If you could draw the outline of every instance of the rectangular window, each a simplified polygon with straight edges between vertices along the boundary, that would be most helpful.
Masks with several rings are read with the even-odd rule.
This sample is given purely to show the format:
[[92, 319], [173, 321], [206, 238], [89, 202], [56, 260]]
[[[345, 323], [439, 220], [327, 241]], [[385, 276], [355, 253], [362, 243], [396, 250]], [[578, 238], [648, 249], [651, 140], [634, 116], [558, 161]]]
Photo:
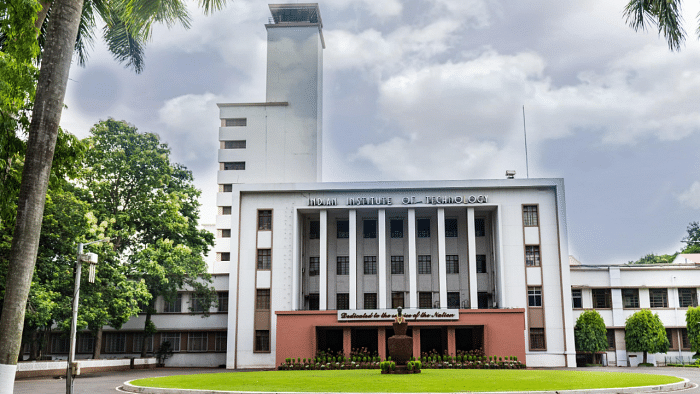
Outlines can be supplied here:
[[431, 274], [431, 256], [429, 255], [421, 255], [419, 256], [418, 257], [418, 273], [421, 274]]
[[364, 293], [364, 309], [376, 309], [377, 307], [377, 294], [375, 293]]
[[224, 145], [223, 149], [245, 149], [246, 147], [246, 140], [234, 140], [232, 141], [223, 141]]
[[337, 293], [336, 296], [336, 309], [341, 310], [345, 310], [349, 309], [349, 294], [347, 293]]
[[222, 292], [218, 292], [217, 294], [218, 302], [218, 307], [217, 311], [220, 312], [228, 312], [228, 305], [229, 293], [226, 291]]
[[391, 274], [395, 274], [400, 275], [404, 274], [404, 256], [391, 256]]
[[271, 270], [271, 249], [258, 249], [257, 260], [257, 270]]
[[534, 226], [538, 226], [538, 207], [535, 205], [524, 205], [523, 208], [523, 225], [527, 227]]
[[270, 352], [270, 334], [269, 330], [256, 330], [255, 345], [255, 352]]
[[107, 333], [105, 339], [105, 353], [126, 353], [126, 333]]
[[486, 292], [478, 292], [477, 295], [477, 299], [478, 309], [488, 309], [489, 307], [489, 294]]
[[231, 215], [231, 206], [223, 206], [222, 205], [220, 214], [223, 215]]
[[216, 332], [215, 335], [215, 351], [218, 352], [223, 352], [227, 351], [227, 332]]
[[483, 218], [476, 218], [474, 219], [475, 231], [475, 236], [478, 237], [484, 237], [485, 235], [485, 219]]
[[206, 352], [207, 350], [208, 336], [208, 332], [189, 332], [188, 335], [188, 352]]
[[336, 222], [337, 230], [337, 238], [340, 239], [348, 239], [349, 237], [349, 221], [347, 220], [339, 220]]
[[668, 307], [668, 296], [667, 298], [668, 293], [667, 289], [663, 288], [664, 289], [649, 289], [650, 305], [651, 308], [664, 308]]
[[70, 344], [69, 345], [70, 340], [67, 335], [58, 334], [54, 334], [52, 337], [52, 353], [68, 353]]
[[445, 237], [458, 237], [458, 219], [454, 218], [449, 218], [445, 219]]
[[152, 334], [145, 337], [143, 333], [139, 333], [134, 335], [133, 340], [133, 353], [140, 353], [143, 345], [144, 338], [146, 342], [146, 353], [153, 353], [153, 343], [154, 338]]
[[224, 162], [223, 165], [223, 169], [224, 171], [233, 170], [245, 170], [245, 162]]
[[310, 293], [309, 296], [309, 310], [319, 310], [319, 293]]
[[540, 266], [540, 250], [539, 245], [525, 245], [526, 259], [526, 266]]
[[673, 337], [673, 334], [671, 329], [666, 328], [665, 330], [666, 332], [667, 338], [669, 342], [669, 350], [677, 350], [677, 344]]
[[460, 304], [460, 293], [458, 292], [447, 292], [447, 307], [453, 309], [458, 309]]
[[530, 350], [545, 350], [546, 348], [545, 343], [544, 328], [530, 328]]
[[377, 236], [377, 221], [375, 220], [364, 220], [363, 223], [363, 237], [366, 238], [376, 238]]
[[611, 308], [611, 293], [610, 289], [592, 289], [592, 293], [593, 307], [595, 309], [607, 309]]
[[486, 255], [476, 255], [476, 269], [477, 273], [487, 273]]
[[376, 275], [377, 273], [377, 257], [375, 256], [364, 256], [364, 275]]
[[446, 273], [449, 274], [458, 274], [459, 272], [459, 262], [458, 255], [446, 255]]
[[403, 219], [393, 219], [391, 220], [390, 221], [390, 228], [391, 238], [403, 238], [403, 232], [404, 228], [403, 223]]
[[271, 224], [272, 222], [272, 211], [270, 210], [259, 210], [258, 213], [258, 230], [271, 230], [272, 226]]
[[247, 126], [247, 118], [225, 118], [224, 121], [225, 127], [238, 127]]
[[574, 309], [578, 309], [583, 308], [582, 303], [582, 290], [580, 289], [573, 289], [571, 290], [572, 296], [572, 306]]
[[217, 252], [217, 260], [220, 261], [230, 261], [230, 252]]
[[690, 345], [688, 335], [687, 328], [681, 328], [680, 331], [682, 345], [681, 345], [683, 349], [687, 349], [688, 350], [690, 349]]
[[232, 192], [232, 184], [222, 184], [221, 192], [223, 192], [227, 193]]
[[622, 292], [623, 308], [640, 308], [639, 297], [639, 289], [622, 289], [621, 294]]
[[318, 276], [319, 274], [320, 266], [320, 262], [319, 257], [310, 257], [309, 264], [309, 276]]
[[309, 228], [309, 239], [320, 239], [320, 221], [310, 221]]
[[231, 229], [220, 229], [219, 232], [220, 238], [230, 238], [231, 236]]
[[[94, 350], [94, 337], [90, 334], [86, 334], [80, 333], [82, 334], [78, 334], [77, 341], [77, 353], [92, 353]], [[137, 349], [140, 351], [140, 348]]]
[[418, 238], [430, 238], [430, 219], [428, 218], [424, 218], [420, 219], [416, 219], [416, 230]]
[[679, 288], [678, 291], [679, 301], [679, 305], [681, 308], [694, 307], [698, 306], [697, 299], [697, 292], [695, 288]]
[[205, 312], [204, 298], [196, 296], [193, 292], [190, 295], [190, 311], [194, 313], [201, 313]]
[[179, 352], [180, 350], [181, 335], [178, 331], [178, 333], [161, 333], [161, 344], [165, 342], [169, 342], [171, 346], [172, 351], [175, 352]]
[[337, 262], [336, 271], [337, 275], [349, 275], [349, 257], [347, 256], [337, 256]]
[[542, 305], [542, 292], [541, 287], [528, 287], [528, 305], [531, 307], [541, 307]]
[[164, 308], [163, 312], [166, 313], [181, 313], [182, 311], [182, 294], [178, 293], [174, 299], [170, 300], [164, 299]]
[[270, 289], [255, 289], [255, 310], [261, 311], [270, 310]]
[[392, 292], [392, 309], [397, 309], [395, 308], [402, 307], [402, 309], [405, 305], [404, 296], [404, 292]]
[[428, 309], [432, 308], [432, 293], [430, 292], [419, 292], [419, 308], [423, 308]]
[[608, 345], [608, 350], [613, 351], [611, 350], [615, 350], [615, 331], [612, 329], [607, 329], [606, 332], [607, 339]]

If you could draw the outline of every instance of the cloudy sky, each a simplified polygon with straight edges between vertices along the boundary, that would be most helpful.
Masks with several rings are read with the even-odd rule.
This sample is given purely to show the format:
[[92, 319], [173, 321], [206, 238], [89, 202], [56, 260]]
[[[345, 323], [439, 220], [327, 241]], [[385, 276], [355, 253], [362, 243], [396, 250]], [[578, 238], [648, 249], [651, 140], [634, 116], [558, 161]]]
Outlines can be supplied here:
[[[624, 263], [648, 253], [666, 254], [680, 250], [688, 222], [700, 220], [700, 42], [693, 36], [698, 10], [697, 1], [685, 1], [684, 16], [690, 36], [682, 52], [671, 52], [655, 32], [637, 33], [626, 25], [623, 16], [624, 0], [559, 1], [545, 0], [524, 2], [483, 0], [331, 0], [320, 3], [326, 46], [324, 53], [324, 181], [503, 178], [506, 170], [515, 169], [519, 177], [527, 176], [523, 130], [523, 110], [525, 106], [530, 177], [558, 177], [565, 178], [570, 254], [587, 264]], [[227, 9], [206, 17], [192, 5], [192, 29], [157, 27], [147, 47], [145, 72], [138, 75], [114, 62], [98, 38], [86, 68], [72, 67], [61, 126], [82, 138], [94, 123], [109, 117], [126, 120], [145, 132], [155, 132], [171, 147], [173, 159], [190, 168], [203, 195], [203, 223], [214, 223], [218, 135], [218, 102], [265, 102], [266, 29], [269, 12], [266, 2], [247, 0], [229, 1]]]

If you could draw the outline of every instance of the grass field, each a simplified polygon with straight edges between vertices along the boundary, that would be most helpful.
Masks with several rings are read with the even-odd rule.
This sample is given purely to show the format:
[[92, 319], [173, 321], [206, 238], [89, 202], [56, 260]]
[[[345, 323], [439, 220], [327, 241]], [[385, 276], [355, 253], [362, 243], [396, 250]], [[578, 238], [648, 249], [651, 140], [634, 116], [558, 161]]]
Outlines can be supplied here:
[[234, 372], [210, 374], [172, 376], [134, 380], [131, 384], [138, 386], [210, 390], [250, 391], [329, 392], [363, 392], [372, 393], [397, 392], [402, 393], [425, 392], [505, 391], [522, 391], [612, 388], [656, 385], [678, 382], [683, 379], [668, 376], [633, 373], [541, 370], [436, 370], [430, 369], [414, 375], [381, 375], [379, 370], [333, 371], [288, 371]]

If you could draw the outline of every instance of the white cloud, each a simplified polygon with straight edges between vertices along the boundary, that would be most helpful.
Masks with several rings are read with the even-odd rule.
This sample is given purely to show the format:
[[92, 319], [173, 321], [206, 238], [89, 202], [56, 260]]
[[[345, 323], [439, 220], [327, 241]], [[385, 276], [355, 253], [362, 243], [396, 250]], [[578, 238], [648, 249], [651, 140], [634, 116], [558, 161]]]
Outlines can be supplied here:
[[684, 205], [691, 208], [696, 209], [700, 209], [700, 181], [696, 181], [685, 191], [678, 196], [678, 200]]

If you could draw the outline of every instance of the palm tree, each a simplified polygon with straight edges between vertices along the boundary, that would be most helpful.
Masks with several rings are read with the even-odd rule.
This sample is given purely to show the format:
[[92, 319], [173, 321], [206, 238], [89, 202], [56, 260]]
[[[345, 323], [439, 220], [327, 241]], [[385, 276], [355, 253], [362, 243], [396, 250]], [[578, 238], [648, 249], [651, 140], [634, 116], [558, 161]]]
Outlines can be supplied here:
[[[80, 60], [95, 28], [95, 15], [99, 15], [106, 24], [103, 35], [116, 59], [140, 73], [143, 66], [143, 43], [150, 38], [152, 23], [164, 23], [170, 27], [177, 22], [189, 27], [189, 17], [183, 0], [41, 0], [35, 26], [42, 26], [44, 30], [43, 49], [31, 121], [28, 132], [27, 148], [19, 195], [15, 229], [10, 253], [5, 294], [0, 324], [0, 392], [12, 394], [17, 361], [20, 349], [26, 303], [37, 254], [46, 194], [73, 51], [77, 49]], [[197, 0], [206, 13], [222, 7], [227, 0]], [[17, 7], [27, 7], [26, 0], [5, 0], [15, 2]]]
[[[679, 51], [681, 46], [685, 40], [686, 33], [682, 25], [681, 6], [681, 0], [630, 0], [625, 8], [624, 13], [628, 24], [637, 31], [641, 29], [645, 31], [648, 25], [655, 25], [660, 35], [662, 35], [667, 39], [668, 45], [671, 50]], [[697, 31], [700, 36], [700, 26]]]

